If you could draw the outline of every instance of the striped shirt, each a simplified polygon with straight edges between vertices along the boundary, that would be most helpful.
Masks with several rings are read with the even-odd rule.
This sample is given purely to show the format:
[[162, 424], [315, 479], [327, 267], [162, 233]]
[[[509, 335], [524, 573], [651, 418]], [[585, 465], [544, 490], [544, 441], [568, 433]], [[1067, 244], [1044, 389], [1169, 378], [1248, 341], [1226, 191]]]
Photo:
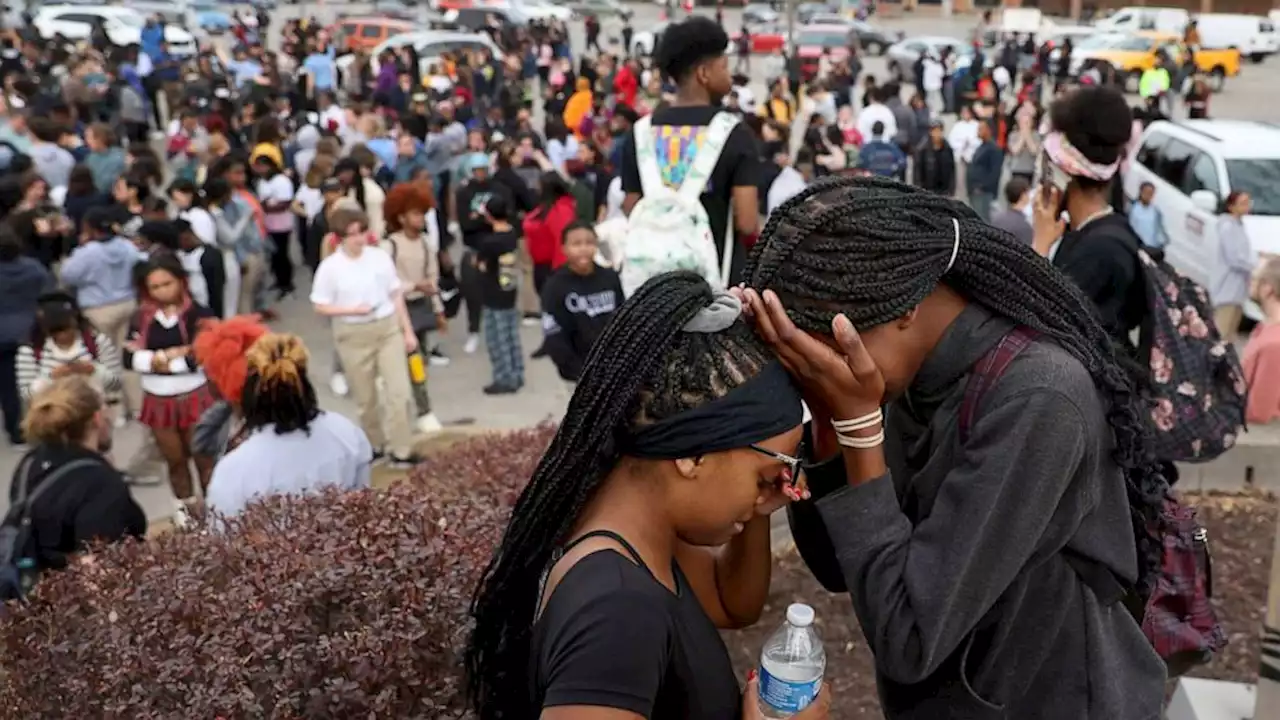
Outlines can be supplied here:
[[95, 357], [79, 335], [68, 348], [59, 347], [51, 338], [46, 338], [38, 360], [32, 346], [24, 345], [19, 348], [16, 359], [16, 380], [21, 395], [26, 401], [52, 383], [54, 369], [78, 361], [91, 363], [94, 369], [89, 379], [95, 388], [106, 395], [120, 392], [122, 367], [120, 351], [105, 334], [94, 331], [93, 337], [97, 352]]

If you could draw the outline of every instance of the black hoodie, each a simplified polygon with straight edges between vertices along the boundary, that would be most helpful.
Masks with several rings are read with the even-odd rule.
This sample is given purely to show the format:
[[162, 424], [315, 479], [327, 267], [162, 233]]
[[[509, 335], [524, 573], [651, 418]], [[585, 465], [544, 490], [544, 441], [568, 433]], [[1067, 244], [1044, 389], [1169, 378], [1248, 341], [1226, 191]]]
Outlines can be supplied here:
[[[94, 465], [75, 469], [57, 480], [57, 485], [40, 496], [30, 511], [38, 570], [65, 568], [70, 555], [82, 551], [86, 544], [94, 540], [116, 541], [130, 535], [141, 538], [147, 531], [146, 516], [132, 497], [122, 475], [99, 454], [81, 447], [41, 445], [30, 451], [32, 474], [28, 492], [32, 492], [49, 472], [66, 463], [84, 459], [92, 461]], [[10, 487], [10, 499], [12, 503], [18, 484], [16, 476]]]
[[483, 179], [470, 178], [458, 188], [456, 199], [456, 211], [464, 245], [473, 250], [477, 250], [481, 239], [492, 232], [489, 222], [478, 212], [493, 195], [504, 195], [508, 201], [508, 208], [514, 208], [514, 199], [506, 185], [491, 178], [487, 177]]

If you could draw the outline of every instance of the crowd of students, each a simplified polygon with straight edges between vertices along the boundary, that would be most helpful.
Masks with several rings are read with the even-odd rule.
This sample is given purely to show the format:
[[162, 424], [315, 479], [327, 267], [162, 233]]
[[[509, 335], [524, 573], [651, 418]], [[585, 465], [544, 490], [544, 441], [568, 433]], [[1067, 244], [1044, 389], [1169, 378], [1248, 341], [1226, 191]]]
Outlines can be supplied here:
[[[0, 188], [12, 209], [0, 230], [0, 394], [10, 443], [31, 445], [20, 471], [35, 483], [69, 458], [90, 459], [32, 511], [44, 522], [74, 530], [40, 536], [45, 567], [58, 568], [89, 539], [141, 534], [146, 524], [126, 485], [149, 480], [109, 455], [114, 424], [141, 422], [164, 463], [179, 521], [203, 508], [229, 518], [260, 495], [367, 486], [373, 464], [414, 465], [413, 434], [441, 428], [419, 364], [448, 365], [444, 333], [466, 305], [465, 356], [486, 347], [492, 372], [485, 394], [514, 395], [524, 387], [526, 358], [547, 357], [573, 389], [563, 424], [523, 494], [477, 594], [466, 662], [472, 700], [481, 716], [757, 718], [753, 682], [745, 700], [716, 629], [754, 624], [767, 597], [771, 564], [769, 514], [786, 506], [803, 560], [830, 591], [847, 592], [875, 656], [883, 709], [889, 718], [1158, 718], [1166, 669], [1134, 618], [1080, 575], [1081, 564], [1135, 592], [1148, 592], [1160, 570], [1159, 520], [1173, 465], [1158, 456], [1136, 400], [1133, 333], [1149, 315], [1137, 249], [1160, 223], [1113, 207], [1113, 189], [1135, 126], [1125, 98], [1106, 85], [1061, 86], [1045, 111], [1034, 72], [1016, 90], [986, 73], [964, 80], [923, 67], [915, 99], [903, 104], [900, 84], [867, 82], [858, 110], [854, 64], [836, 63], [810, 78], [788, 65], [759, 106], [730, 68], [724, 27], [697, 15], [666, 27], [651, 66], [603, 51], [575, 62], [561, 28], [489, 28], [508, 56], [461, 52], [425, 76], [411, 50], [356, 60], [354, 72], [337, 73], [330, 37], [309, 23], [287, 23], [281, 53], [269, 53], [247, 36], [230, 56], [193, 61], [228, 97], [145, 118], [124, 149], [96, 116], [36, 82], [48, 64], [111, 69], [122, 97], [156, 88], [137, 77], [140, 53], [167, 63], [163, 49], [126, 49], [119, 57], [21, 38], [0, 133], [9, 166]], [[679, 189], [714, 148], [699, 200], [727, 272], [728, 293], [685, 271], [658, 276], [626, 298], [617, 268], [627, 255], [629, 216], [658, 183]], [[358, 423], [319, 408], [310, 354], [277, 316], [276, 302], [302, 289], [333, 335], [331, 389], [356, 401]], [[1268, 318], [1245, 357], [1253, 381], [1277, 364], [1280, 264], [1268, 259], [1257, 273], [1246, 252], [1212, 295], [1259, 298]], [[974, 366], [999, 355], [1008, 362], [975, 409], [966, 396]], [[1042, 152], [1067, 180], [1051, 188], [1032, 175]], [[1275, 396], [1253, 393], [1250, 418], [1280, 414]], [[530, 354], [520, 338], [523, 324], [541, 324], [543, 345]], [[527, 98], [541, 86], [547, 125], [534, 127]], [[1234, 198], [1226, 224], [1247, 212], [1247, 198]], [[824, 717], [829, 698], [797, 717]], [[165, 153], [143, 143], [153, 125]]]

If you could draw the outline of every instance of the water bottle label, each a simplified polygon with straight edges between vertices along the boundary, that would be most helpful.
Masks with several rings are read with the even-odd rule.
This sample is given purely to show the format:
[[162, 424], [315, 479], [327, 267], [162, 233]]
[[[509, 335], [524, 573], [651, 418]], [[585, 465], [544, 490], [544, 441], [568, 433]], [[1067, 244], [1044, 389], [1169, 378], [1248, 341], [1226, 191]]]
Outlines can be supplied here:
[[786, 713], [797, 713], [812, 703], [817, 696], [821, 686], [821, 678], [812, 681], [792, 682], [784, 680], [772, 675], [766, 669], [760, 668], [759, 692], [761, 700], [770, 707]]

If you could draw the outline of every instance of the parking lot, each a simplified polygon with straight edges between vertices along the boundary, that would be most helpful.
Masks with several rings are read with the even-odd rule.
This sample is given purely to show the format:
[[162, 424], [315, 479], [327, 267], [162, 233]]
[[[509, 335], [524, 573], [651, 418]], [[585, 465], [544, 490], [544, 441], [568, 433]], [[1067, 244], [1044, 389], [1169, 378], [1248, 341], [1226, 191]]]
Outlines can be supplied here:
[[[1225, 90], [1214, 97], [1210, 110], [1212, 117], [1242, 119], [1280, 123], [1280, 83], [1274, 79], [1280, 66], [1280, 56], [1274, 56], [1261, 64], [1244, 63], [1239, 76], [1228, 79]], [[902, 32], [909, 37], [913, 35], [945, 35], [963, 39], [971, 35], [977, 16], [968, 15], [946, 18], [921, 15], [887, 18], [871, 18], [872, 24], [890, 33]], [[274, 23], [297, 17], [313, 17], [327, 24], [341, 15], [377, 14], [373, 3], [317, 2], [303, 2], [298, 4], [280, 6], [272, 15]], [[632, 27], [637, 33], [652, 28], [662, 22], [662, 7], [652, 2], [630, 2], [625, 5], [633, 12]], [[620, 20], [603, 19], [606, 46], [621, 51]], [[766, 74], [777, 65], [768, 63], [753, 63], [752, 87], [760, 94], [770, 78]], [[724, 26], [731, 34], [742, 28], [742, 10], [727, 7], [724, 12]], [[883, 78], [889, 75], [883, 58], [867, 57], [864, 61], [864, 72]], [[575, 50], [582, 48], [585, 42], [580, 21], [572, 26]], [[709, 8], [698, 8], [695, 12], [710, 15], [714, 12]], [[683, 11], [677, 11], [677, 17], [683, 16]]]

